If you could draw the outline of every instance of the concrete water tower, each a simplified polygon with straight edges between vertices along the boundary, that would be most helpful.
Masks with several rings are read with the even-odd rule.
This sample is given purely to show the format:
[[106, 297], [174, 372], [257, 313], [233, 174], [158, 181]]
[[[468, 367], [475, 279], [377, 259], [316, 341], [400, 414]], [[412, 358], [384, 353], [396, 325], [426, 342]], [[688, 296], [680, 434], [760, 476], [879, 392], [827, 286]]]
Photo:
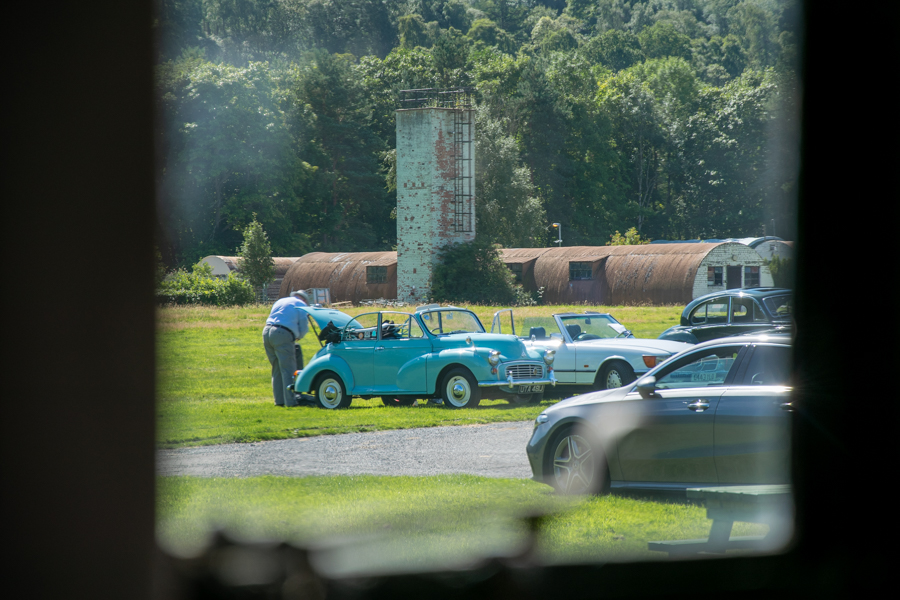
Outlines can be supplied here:
[[397, 229], [397, 299], [417, 304], [430, 298], [433, 271], [441, 250], [449, 244], [472, 241], [475, 237], [474, 132], [474, 113], [473, 90], [465, 88], [452, 90], [423, 89], [401, 91], [401, 107], [396, 111]]

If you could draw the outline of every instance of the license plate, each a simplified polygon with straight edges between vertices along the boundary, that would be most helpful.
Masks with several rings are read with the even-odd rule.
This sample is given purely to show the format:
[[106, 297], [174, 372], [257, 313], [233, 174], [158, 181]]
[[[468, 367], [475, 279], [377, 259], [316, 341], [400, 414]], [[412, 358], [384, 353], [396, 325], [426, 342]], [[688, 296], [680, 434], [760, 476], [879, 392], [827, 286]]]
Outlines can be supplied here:
[[542, 393], [544, 390], [544, 385], [519, 385], [517, 391], [518, 394], [533, 393]]

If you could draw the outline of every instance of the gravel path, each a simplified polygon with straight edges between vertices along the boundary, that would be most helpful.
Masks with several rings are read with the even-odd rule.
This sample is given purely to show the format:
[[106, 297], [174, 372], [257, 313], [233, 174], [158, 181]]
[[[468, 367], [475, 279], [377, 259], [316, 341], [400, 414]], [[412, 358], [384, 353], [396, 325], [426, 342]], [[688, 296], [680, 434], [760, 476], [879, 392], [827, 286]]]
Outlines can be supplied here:
[[513, 478], [531, 478], [531, 471], [524, 451], [532, 431], [532, 421], [480, 425], [426, 428], [336, 435], [255, 443], [222, 445], [157, 451], [157, 472], [161, 475], [189, 475], [205, 477], [245, 477], [265, 475], [299, 476], [320, 475], [408, 475], [469, 474], [490, 477]]

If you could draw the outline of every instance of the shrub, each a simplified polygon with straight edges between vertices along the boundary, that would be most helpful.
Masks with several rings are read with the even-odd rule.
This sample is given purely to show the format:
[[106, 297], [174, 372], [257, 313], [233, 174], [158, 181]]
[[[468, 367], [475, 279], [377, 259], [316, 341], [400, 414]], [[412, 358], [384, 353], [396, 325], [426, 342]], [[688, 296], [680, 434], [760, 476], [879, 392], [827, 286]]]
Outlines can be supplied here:
[[626, 231], [625, 235], [623, 235], [617, 230], [610, 237], [610, 241], [607, 245], [611, 246], [622, 245], [639, 245], [650, 244], [650, 239], [642, 238], [634, 226]]
[[772, 275], [775, 287], [792, 288], [795, 276], [795, 271], [793, 262], [788, 258], [781, 258], [777, 256], [773, 256], [771, 260], [764, 260], [764, 264], [768, 266]]
[[238, 278], [231, 274], [225, 279], [216, 278], [211, 275], [211, 266], [198, 263], [190, 274], [182, 268], [168, 275], [159, 286], [157, 290], [157, 302], [162, 305], [172, 304], [177, 305], [198, 304], [219, 306], [242, 305], [254, 302], [256, 294], [252, 285], [248, 282]]
[[478, 304], [511, 305], [516, 303], [517, 293], [513, 274], [501, 260], [498, 246], [486, 241], [476, 239], [475, 241], [447, 246], [440, 255], [440, 262], [435, 268], [432, 287], [432, 296], [436, 301]]

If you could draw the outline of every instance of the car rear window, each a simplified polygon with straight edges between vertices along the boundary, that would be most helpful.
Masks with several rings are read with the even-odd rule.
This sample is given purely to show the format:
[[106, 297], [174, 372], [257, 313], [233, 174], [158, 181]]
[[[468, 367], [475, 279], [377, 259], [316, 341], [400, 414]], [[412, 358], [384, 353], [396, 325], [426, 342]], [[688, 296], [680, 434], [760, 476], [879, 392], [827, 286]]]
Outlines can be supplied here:
[[791, 295], [782, 295], [780, 296], [772, 296], [764, 299], [764, 303], [769, 312], [772, 314], [774, 320], [781, 321], [787, 321], [792, 318], [793, 310], [793, 303]]

